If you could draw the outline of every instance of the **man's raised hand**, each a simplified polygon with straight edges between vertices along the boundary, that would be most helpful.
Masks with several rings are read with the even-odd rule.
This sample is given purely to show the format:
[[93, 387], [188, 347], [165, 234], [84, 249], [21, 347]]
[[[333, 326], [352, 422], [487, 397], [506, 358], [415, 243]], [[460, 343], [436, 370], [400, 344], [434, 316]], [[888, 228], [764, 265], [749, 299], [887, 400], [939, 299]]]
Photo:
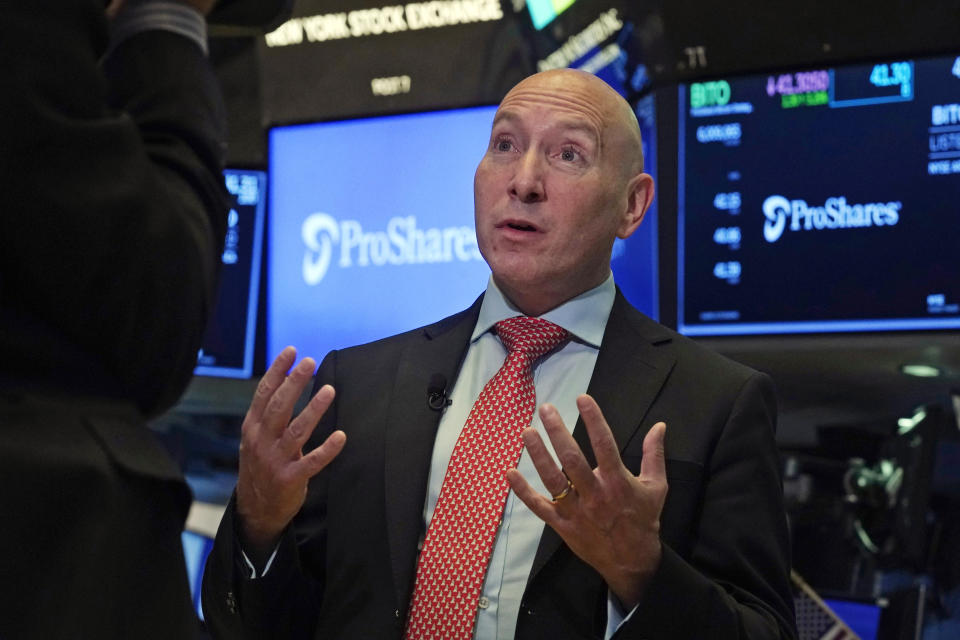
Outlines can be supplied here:
[[507, 478], [516, 495], [538, 516], [555, 530], [574, 553], [600, 573], [627, 611], [638, 603], [645, 587], [660, 562], [659, 520], [667, 492], [664, 453], [665, 423], [654, 424], [644, 440], [640, 475], [635, 477], [622, 463], [616, 442], [594, 398], [584, 394], [576, 400], [598, 464], [593, 470], [554, 407], [548, 404], [540, 406], [540, 417], [563, 469], [557, 466], [536, 430], [528, 427], [523, 433], [525, 446], [547, 490], [551, 492], [553, 500], [536, 492], [516, 469], [508, 471]]
[[260, 381], [242, 426], [236, 504], [242, 545], [248, 554], [258, 558], [267, 554], [304, 503], [308, 480], [329, 464], [343, 448], [346, 438], [344, 431], [334, 431], [323, 444], [305, 454], [302, 449], [320, 419], [333, 401], [334, 389], [327, 384], [316, 393], [298, 416], [291, 421], [293, 407], [305, 387], [312, 379], [315, 363], [311, 358], [305, 358], [287, 375], [296, 357], [296, 350], [288, 346], [278, 356]]

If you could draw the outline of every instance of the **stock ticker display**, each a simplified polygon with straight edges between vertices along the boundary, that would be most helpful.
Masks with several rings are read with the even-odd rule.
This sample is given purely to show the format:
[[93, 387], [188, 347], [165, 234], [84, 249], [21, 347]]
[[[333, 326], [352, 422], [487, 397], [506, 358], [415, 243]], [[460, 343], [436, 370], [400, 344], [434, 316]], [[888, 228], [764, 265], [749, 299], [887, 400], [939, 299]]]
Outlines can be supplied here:
[[960, 55], [748, 76], [679, 86], [678, 251], [678, 329], [688, 335], [715, 335], [960, 328]]

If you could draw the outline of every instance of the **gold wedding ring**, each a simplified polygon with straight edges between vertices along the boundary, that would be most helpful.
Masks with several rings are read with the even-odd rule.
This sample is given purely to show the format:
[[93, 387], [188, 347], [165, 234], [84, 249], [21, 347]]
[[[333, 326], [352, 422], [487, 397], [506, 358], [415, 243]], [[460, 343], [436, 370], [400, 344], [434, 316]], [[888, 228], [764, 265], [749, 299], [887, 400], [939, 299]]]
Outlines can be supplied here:
[[567, 486], [558, 494], [552, 496], [553, 503], [556, 503], [568, 496], [571, 491], [575, 488], [573, 483], [567, 478]]

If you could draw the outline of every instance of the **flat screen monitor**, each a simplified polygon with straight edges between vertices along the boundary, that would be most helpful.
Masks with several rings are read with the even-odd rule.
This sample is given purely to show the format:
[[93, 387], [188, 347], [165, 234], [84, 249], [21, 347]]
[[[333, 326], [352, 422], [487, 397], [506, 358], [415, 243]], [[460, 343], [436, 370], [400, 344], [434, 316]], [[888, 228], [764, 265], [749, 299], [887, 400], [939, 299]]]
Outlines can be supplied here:
[[[862, 640], [877, 640], [882, 610], [875, 602], [855, 600], [847, 598], [824, 598], [825, 604]], [[839, 634], [832, 637], [842, 638], [844, 634]], [[810, 628], [804, 630], [809, 632]]]
[[204, 616], [201, 601], [201, 588], [204, 571], [207, 559], [213, 547], [213, 539], [192, 531], [184, 531], [180, 534], [186, 563], [189, 586], [193, 608], [200, 620], [204, 620]]
[[960, 192], [960, 56], [898, 60], [765, 74], [684, 84], [679, 87], [678, 244], [678, 329], [688, 335], [714, 335], [960, 329], [960, 226], [957, 215]]
[[[430, 323], [467, 308], [485, 288], [490, 272], [477, 247], [473, 216], [473, 176], [488, 143], [495, 106], [471, 108], [278, 127], [269, 133], [270, 206], [267, 297], [267, 357], [270, 361], [287, 345], [297, 346], [299, 355], [321, 359], [328, 351], [371, 341]], [[614, 264], [626, 262], [631, 246], [622, 246]], [[656, 307], [653, 297], [642, 306], [649, 311]], [[644, 231], [655, 239], [655, 223]]]
[[266, 195], [266, 175], [263, 171], [228, 169], [223, 173], [231, 201], [217, 296], [198, 356], [197, 375], [237, 378], [250, 378], [253, 374], [254, 343], [255, 339]]

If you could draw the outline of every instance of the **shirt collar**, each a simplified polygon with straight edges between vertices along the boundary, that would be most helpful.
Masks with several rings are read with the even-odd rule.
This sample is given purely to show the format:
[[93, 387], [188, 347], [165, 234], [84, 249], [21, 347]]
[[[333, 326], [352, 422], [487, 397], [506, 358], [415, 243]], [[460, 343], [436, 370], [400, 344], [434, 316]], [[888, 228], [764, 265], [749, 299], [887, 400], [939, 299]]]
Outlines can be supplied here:
[[[573, 298], [540, 316], [567, 330], [578, 340], [596, 348], [600, 346], [607, 321], [614, 302], [616, 288], [611, 273], [603, 283]], [[491, 275], [482, 303], [477, 322], [470, 340], [474, 342], [501, 320], [523, 314], [505, 296], [499, 289]]]

